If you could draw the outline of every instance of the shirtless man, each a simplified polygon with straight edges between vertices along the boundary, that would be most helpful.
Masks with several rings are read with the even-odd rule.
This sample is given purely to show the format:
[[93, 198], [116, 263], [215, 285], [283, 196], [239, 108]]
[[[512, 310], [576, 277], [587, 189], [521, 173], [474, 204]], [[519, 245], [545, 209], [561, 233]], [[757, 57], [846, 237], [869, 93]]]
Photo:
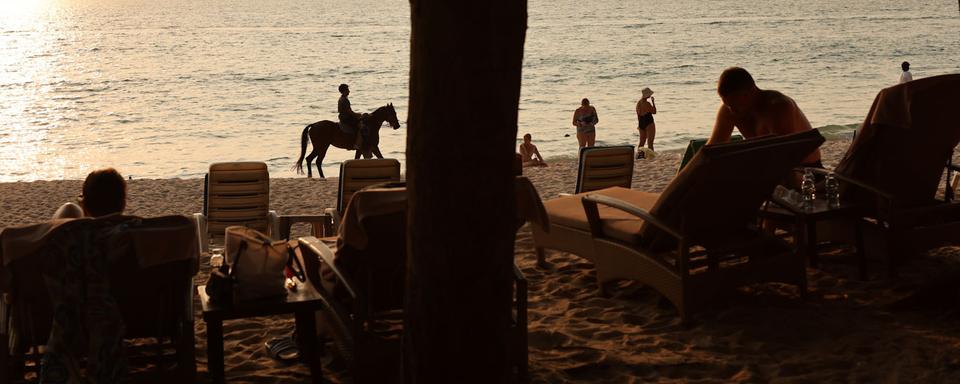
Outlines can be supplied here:
[[523, 136], [524, 142], [520, 144], [519, 150], [522, 158], [522, 163], [524, 167], [535, 166], [547, 166], [537, 148], [532, 142], [532, 136], [528, 133]]
[[[729, 142], [734, 126], [747, 139], [769, 134], [782, 135], [800, 132], [812, 129], [811, 125], [793, 99], [777, 91], [771, 90], [762, 90], [757, 87], [752, 77], [744, 68], [732, 67], [725, 70], [721, 75], [718, 82], [718, 93], [723, 102], [718, 111], [712, 134], [707, 144]], [[798, 166], [822, 168], [820, 151], [817, 149], [805, 158]]]

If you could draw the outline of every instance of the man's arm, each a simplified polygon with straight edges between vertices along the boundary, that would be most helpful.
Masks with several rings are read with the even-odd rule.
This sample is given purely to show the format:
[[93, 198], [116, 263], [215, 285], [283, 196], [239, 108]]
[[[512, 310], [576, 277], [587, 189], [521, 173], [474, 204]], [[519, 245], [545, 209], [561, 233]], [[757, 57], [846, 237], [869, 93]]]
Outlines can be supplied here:
[[729, 141], [733, 131], [734, 123], [732, 114], [726, 106], [721, 105], [717, 113], [717, 115], [713, 130], [707, 144], [724, 143]]
[[537, 147], [534, 144], [533, 147], [533, 151], [535, 155], [540, 162], [543, 162], [543, 159], [539, 152]]

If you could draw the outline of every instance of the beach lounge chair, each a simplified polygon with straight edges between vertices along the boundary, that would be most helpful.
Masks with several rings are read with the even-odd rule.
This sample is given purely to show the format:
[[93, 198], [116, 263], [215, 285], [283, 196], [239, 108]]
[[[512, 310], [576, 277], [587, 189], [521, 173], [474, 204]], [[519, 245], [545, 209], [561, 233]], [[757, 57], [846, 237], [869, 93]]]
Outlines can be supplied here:
[[[3, 287], [11, 302], [0, 305], [0, 382], [22, 381], [26, 368], [39, 369], [41, 356], [36, 347], [48, 344], [52, 329], [54, 308], [60, 313], [85, 312], [85, 334], [95, 340], [91, 335], [115, 332], [127, 339], [156, 338], [155, 348], [144, 349], [145, 355], [163, 360], [176, 359], [176, 382], [193, 382], [196, 374], [193, 303], [193, 278], [198, 270], [195, 226], [187, 217], [177, 216], [144, 219], [128, 216], [112, 215], [101, 218], [66, 220], [5, 229], [2, 235], [2, 270], [9, 279]], [[88, 268], [81, 274], [64, 273], [66, 260], [83, 263], [107, 260], [106, 268], [99, 270]], [[68, 297], [76, 286], [86, 287], [82, 302], [87, 303], [78, 309]], [[116, 305], [102, 306], [105, 291]], [[115, 326], [117, 311], [122, 319], [122, 327]], [[165, 350], [172, 347], [174, 356], [166, 355]], [[159, 369], [165, 365], [156, 360], [155, 366]], [[92, 308], [97, 310], [84, 312], [82, 308]]]
[[630, 146], [616, 146], [612, 147], [585, 147], [580, 150], [577, 180], [574, 195], [564, 194], [558, 198], [542, 202], [550, 219], [550, 225], [545, 229], [539, 226], [532, 227], [539, 264], [543, 265], [545, 261], [544, 248], [548, 248], [573, 253], [592, 261], [592, 246], [588, 227], [578, 195], [600, 189], [619, 198], [631, 198], [621, 192], [627, 190], [631, 187], [634, 168], [634, 148]]
[[[380, 382], [387, 379], [399, 379], [399, 359], [395, 359], [394, 371], [385, 370], [382, 366], [375, 369], [369, 365], [377, 361], [384, 361], [383, 353], [396, 353], [386, 357], [386, 362], [399, 357], [399, 338], [402, 332], [402, 314], [405, 288], [406, 260], [406, 187], [387, 184], [370, 187], [355, 193], [344, 212], [342, 225], [338, 229], [335, 251], [315, 237], [300, 238], [303, 261], [308, 277], [328, 304], [325, 312], [321, 314], [326, 331], [332, 335], [338, 353], [347, 361], [356, 382]], [[520, 377], [527, 377], [526, 281], [519, 269], [514, 266], [515, 284], [513, 339], [509, 353]], [[524, 177], [518, 184], [518, 195], [528, 196], [532, 186]], [[536, 212], [535, 208], [522, 208], [521, 212]]]
[[326, 209], [325, 213], [332, 217], [334, 231], [339, 227], [341, 215], [348, 205], [352, 196], [358, 191], [368, 186], [388, 182], [401, 181], [400, 166], [399, 160], [394, 159], [354, 159], [341, 162], [337, 201], [336, 207]]
[[[773, 281], [797, 285], [802, 296], [806, 289], [805, 261], [784, 241], [756, 227], [757, 215], [762, 204], [794, 166], [824, 141], [818, 130], [801, 133], [705, 146], [662, 192], [651, 196], [638, 191], [622, 191], [641, 196], [645, 204], [635, 204], [599, 191], [581, 197], [592, 236], [594, 249], [593, 259], [601, 292], [606, 282], [621, 279], [637, 280], [659, 292], [676, 306], [685, 324], [691, 315], [709, 304], [718, 293], [752, 283]], [[624, 220], [623, 213], [639, 220]]]
[[211, 242], [222, 245], [226, 227], [236, 225], [242, 225], [276, 237], [280, 233], [279, 216], [275, 211], [269, 210], [270, 198], [270, 185], [269, 174], [266, 164], [262, 162], [231, 162], [211, 164], [204, 181], [204, 189], [203, 212], [194, 214], [199, 236], [199, 245], [201, 252], [207, 252]]
[[911, 254], [945, 244], [960, 244], [960, 204], [953, 203], [946, 192], [944, 201], [937, 199], [945, 166], [949, 166], [954, 148], [960, 143], [960, 117], [957, 106], [960, 101], [960, 75], [953, 74], [924, 78], [880, 90], [858, 134], [834, 171], [841, 183], [841, 199], [866, 206], [864, 222], [881, 233], [888, 266], [888, 274], [895, 275], [898, 262]]

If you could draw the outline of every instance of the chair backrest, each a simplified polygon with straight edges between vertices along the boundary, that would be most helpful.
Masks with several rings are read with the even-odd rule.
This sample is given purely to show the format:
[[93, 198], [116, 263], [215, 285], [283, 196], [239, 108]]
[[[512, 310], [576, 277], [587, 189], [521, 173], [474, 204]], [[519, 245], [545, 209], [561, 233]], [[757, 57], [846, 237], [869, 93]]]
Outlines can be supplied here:
[[356, 192], [345, 211], [339, 229], [335, 262], [340, 270], [352, 278], [360, 295], [366, 300], [369, 308], [374, 311], [402, 308], [404, 287], [406, 272], [406, 228], [407, 194], [405, 185], [398, 183], [372, 187]]
[[627, 188], [631, 187], [634, 169], [634, 148], [630, 146], [613, 146], [609, 147], [586, 147], [580, 148], [578, 173], [575, 193], [587, 192], [617, 186]]
[[400, 164], [398, 160], [394, 159], [357, 159], [355, 160], [347, 160], [341, 163], [337, 203], [337, 211], [342, 213], [349, 203], [352, 196], [358, 191], [370, 185], [388, 182], [400, 181]]
[[205, 186], [206, 208], [208, 235], [216, 242], [222, 242], [226, 227], [234, 225], [242, 225], [265, 233], [268, 232], [268, 217], [270, 193], [269, 175], [266, 164], [262, 162], [232, 162], [230, 163], [215, 163], [210, 165], [207, 181]]
[[[693, 139], [689, 141], [688, 145], [685, 150], [683, 155], [677, 172], [679, 173], [685, 166], [702, 147], [707, 143], [708, 139]], [[731, 135], [730, 141], [739, 141], [744, 140], [742, 136], [738, 134], [733, 134], [735, 135]]]
[[[781, 136], [771, 136], [749, 140], [704, 146], [666, 188], [650, 211], [651, 214], [677, 229], [695, 243], [706, 246], [718, 246], [729, 242], [745, 232], [755, 220], [761, 204], [770, 197], [777, 184], [786, 179], [792, 169], [823, 143], [824, 139], [817, 129], [794, 134]], [[656, 249], [672, 246], [675, 242], [653, 226], [645, 223], [640, 230], [642, 245]]]
[[[960, 143], [960, 109], [957, 104], [960, 99], [960, 74], [923, 78], [884, 89], [879, 92], [866, 118], [844, 156], [836, 168], [837, 173], [863, 181], [893, 196], [895, 205], [906, 206], [929, 204], [934, 203], [945, 165], [950, 161], [953, 149]], [[846, 188], [840, 191], [844, 199], [858, 200], [867, 198], [866, 194], [855, 188]]]
[[125, 338], [176, 336], [183, 330], [183, 322], [192, 320], [192, 280], [197, 271], [196, 230], [191, 220], [180, 215], [146, 219], [118, 215], [94, 219], [81, 219], [62, 225], [43, 238], [37, 252], [11, 261], [9, 265], [12, 287], [13, 326], [19, 348], [46, 344], [53, 318], [51, 300], [44, 275], [50, 273], [49, 268], [67, 259], [67, 254], [77, 252], [102, 255], [109, 260], [106, 274], [109, 278], [110, 290], [125, 324]]

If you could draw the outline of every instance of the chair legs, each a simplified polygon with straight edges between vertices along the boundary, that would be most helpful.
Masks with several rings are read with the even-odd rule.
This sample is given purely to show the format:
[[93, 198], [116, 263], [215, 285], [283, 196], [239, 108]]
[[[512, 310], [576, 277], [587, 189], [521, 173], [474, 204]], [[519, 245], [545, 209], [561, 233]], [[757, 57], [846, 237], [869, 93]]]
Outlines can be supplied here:
[[539, 267], [544, 268], [548, 265], [546, 261], [544, 248], [542, 247], [537, 247], [535, 248], [537, 260], [537, 266]]

